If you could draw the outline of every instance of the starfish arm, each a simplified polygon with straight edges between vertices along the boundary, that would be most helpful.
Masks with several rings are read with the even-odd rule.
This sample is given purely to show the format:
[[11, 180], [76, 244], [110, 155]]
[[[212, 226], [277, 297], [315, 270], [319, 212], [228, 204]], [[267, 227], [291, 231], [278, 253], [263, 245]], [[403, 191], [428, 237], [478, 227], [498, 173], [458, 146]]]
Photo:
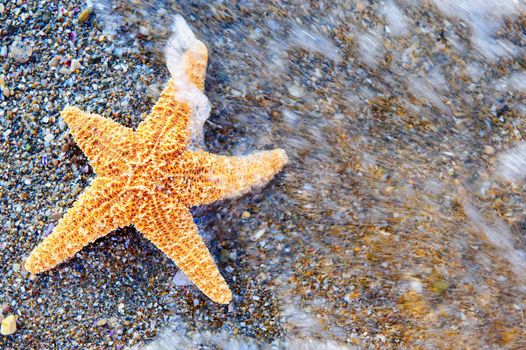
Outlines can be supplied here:
[[123, 206], [119, 203], [121, 187], [119, 183], [107, 178], [97, 177], [78, 199], [59, 222], [52, 233], [48, 236], [34, 249], [25, 263], [25, 268], [32, 273], [40, 273], [50, 269], [67, 259], [72, 257], [85, 246], [115, 229], [127, 225], [130, 221], [126, 220]]
[[68, 125], [71, 133], [77, 144], [88, 158], [93, 169], [96, 174], [104, 176], [114, 175], [124, 170], [123, 163], [118, 161], [124, 156], [132, 154], [134, 148], [130, 142], [133, 137], [133, 130], [101, 116], [84, 112], [75, 107], [66, 107], [61, 114], [62, 117]]
[[[187, 146], [193, 133], [197, 134], [201, 133], [198, 129], [204, 121], [197, 122], [196, 116], [189, 102], [207, 105], [206, 96], [203, 95], [207, 61], [207, 47], [197, 39], [170, 70], [178, 74], [168, 81], [152, 111], [138, 127], [137, 131], [145, 140], [149, 140], [153, 146], [162, 145], [164, 154], [180, 150]], [[198, 127], [193, 125], [198, 123]]]
[[245, 194], [255, 187], [263, 186], [273, 178], [288, 162], [288, 158], [284, 150], [280, 149], [275, 149], [268, 151], [259, 151], [246, 156], [223, 156], [212, 154], [205, 152], [193, 152], [202, 160], [199, 162], [209, 168], [208, 176], [210, 181], [196, 184], [197, 191], [200, 195], [198, 200], [191, 205], [198, 205], [209, 204], [217, 200], [236, 197]]
[[187, 80], [197, 87], [201, 92], [204, 91], [205, 80], [207, 63], [208, 59], [208, 51], [206, 46], [200, 41], [196, 40], [187, 51], [183, 56], [183, 64], [185, 77], [183, 79]]
[[213, 301], [223, 304], [229, 303], [232, 298], [231, 291], [218, 270], [211, 255], [202, 239], [198, 234], [198, 230], [188, 209], [181, 204], [175, 202], [160, 206], [155, 201], [145, 205], [145, 210], [140, 210], [141, 214], [134, 219], [134, 226], [170, 258], [174, 261], [177, 265], [198, 288]]

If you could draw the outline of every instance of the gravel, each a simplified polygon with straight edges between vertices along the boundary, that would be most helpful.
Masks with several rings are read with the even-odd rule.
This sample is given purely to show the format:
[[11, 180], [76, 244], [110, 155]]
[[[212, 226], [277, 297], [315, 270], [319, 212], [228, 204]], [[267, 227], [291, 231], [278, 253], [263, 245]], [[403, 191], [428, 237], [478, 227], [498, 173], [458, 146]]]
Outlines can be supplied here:
[[[300, 348], [303, 343], [321, 349], [352, 347], [375, 348], [519, 348], [526, 342], [524, 265], [526, 208], [524, 179], [513, 175], [513, 182], [502, 179], [500, 162], [511, 148], [514, 162], [522, 163], [521, 152], [513, 152], [526, 131], [523, 80], [525, 64], [524, 6], [510, 0], [493, 1], [504, 11], [494, 13], [487, 7], [449, 1], [327, 2], [291, 4], [272, 2], [207, 3], [203, 2], [103, 2], [0, 2], [0, 90], [0, 314], [16, 317], [16, 333], [0, 337], [1, 349], [116, 349], [134, 346], [160, 349], [174, 343], [211, 349], [228, 344], [249, 347]], [[192, 210], [197, 222], [235, 296], [228, 307], [214, 304], [177, 275], [177, 267], [132, 227], [122, 228], [82, 250], [74, 259], [36, 277], [23, 270], [23, 259], [52, 228], [94, 176], [85, 157], [73, 141], [59, 113], [65, 105], [75, 105], [134, 128], [145, 117], [169, 76], [161, 54], [175, 13], [182, 14], [211, 51], [205, 91], [214, 109], [205, 127], [205, 142], [210, 151], [223, 154], [243, 154], [258, 149], [285, 147], [292, 164], [265, 188], [235, 199]]]

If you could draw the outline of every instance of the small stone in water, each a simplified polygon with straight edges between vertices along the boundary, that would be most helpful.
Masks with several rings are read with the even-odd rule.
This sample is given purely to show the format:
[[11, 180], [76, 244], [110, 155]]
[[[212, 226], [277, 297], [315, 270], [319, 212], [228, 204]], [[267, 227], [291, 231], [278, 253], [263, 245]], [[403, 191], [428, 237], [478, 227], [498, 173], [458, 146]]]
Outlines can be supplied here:
[[488, 155], [492, 155], [495, 154], [495, 150], [492, 146], [486, 145], [484, 147], [484, 153]]
[[294, 85], [290, 85], [292, 86], [288, 86], [287, 88], [290, 94], [294, 97], [299, 98], [303, 96], [303, 90], [300, 86]]
[[0, 333], [5, 336], [13, 334], [17, 330], [16, 321], [16, 317], [13, 315], [9, 315], [1, 321]]
[[438, 294], [442, 294], [448, 289], [448, 285], [446, 281], [444, 280], [438, 280], [433, 283], [433, 291]]
[[244, 211], [242, 215], [242, 218], [245, 219], [250, 217], [251, 216], [250, 212], [246, 211]]
[[1, 3], [0, 4], [0, 14], [4, 14], [3, 13], [5, 9], [5, 6]]

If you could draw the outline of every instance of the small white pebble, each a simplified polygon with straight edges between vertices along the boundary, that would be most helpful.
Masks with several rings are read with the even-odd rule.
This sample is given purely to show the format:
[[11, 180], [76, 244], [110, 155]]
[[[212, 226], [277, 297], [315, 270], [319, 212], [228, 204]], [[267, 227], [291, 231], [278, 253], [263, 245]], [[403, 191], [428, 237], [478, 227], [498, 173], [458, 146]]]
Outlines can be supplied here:
[[50, 67], [54, 67], [58, 65], [60, 58], [60, 56], [55, 56], [48, 62], [50, 63], [48, 63]]
[[303, 90], [300, 86], [296, 85], [291, 85], [287, 87], [289, 93], [294, 97], [299, 98], [303, 96]]
[[46, 134], [44, 137], [44, 141], [46, 142], [50, 142], [54, 139], [54, 135], [50, 133]]
[[16, 41], [11, 44], [9, 52], [10, 57], [14, 59], [17, 63], [25, 63], [29, 61], [32, 55], [32, 50], [31, 43], [23, 43], [19, 41]]
[[1, 321], [0, 333], [5, 336], [10, 335], [16, 332], [17, 328], [16, 321], [16, 317], [13, 315], [9, 315]]
[[77, 70], [81, 68], [81, 65], [79, 60], [75, 59], [74, 58], [71, 62], [70, 69], [71, 72], [75, 72]]
[[258, 240], [262, 237], [266, 230], [265, 226], [254, 233], [251, 238], [253, 241], [257, 241]]
[[484, 153], [488, 155], [492, 155], [495, 154], [495, 150], [492, 146], [486, 145], [484, 147]]

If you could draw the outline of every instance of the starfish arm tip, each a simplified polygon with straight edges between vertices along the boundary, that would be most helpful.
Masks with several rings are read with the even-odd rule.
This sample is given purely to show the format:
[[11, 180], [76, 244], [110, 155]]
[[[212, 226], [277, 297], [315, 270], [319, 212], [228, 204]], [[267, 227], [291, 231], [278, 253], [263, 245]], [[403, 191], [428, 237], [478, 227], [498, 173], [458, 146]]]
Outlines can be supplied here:
[[67, 106], [61, 111], [60, 115], [65, 122], [69, 125], [73, 120], [78, 118], [83, 112], [82, 110], [77, 107], [73, 106]]
[[33, 274], [38, 274], [39, 272], [35, 265], [33, 263], [30, 256], [23, 264], [24, 269], [29, 272]]
[[290, 160], [285, 150], [280, 148], [274, 150], [274, 151], [276, 154], [277, 158], [281, 164], [281, 168], [288, 164]]
[[192, 47], [192, 50], [199, 54], [203, 55], [208, 56], [208, 51], [207, 47], [202, 41], [198, 40], [196, 40], [196, 41]]
[[44, 265], [46, 264], [44, 264], [39, 258], [38, 254], [35, 253], [35, 249], [33, 251], [27, 259], [23, 262], [23, 266], [25, 270], [33, 274], [40, 274], [50, 269]]
[[229, 304], [232, 300], [232, 293], [229, 288], [225, 291], [224, 291], [219, 295], [215, 298], [213, 300], [221, 304]]

